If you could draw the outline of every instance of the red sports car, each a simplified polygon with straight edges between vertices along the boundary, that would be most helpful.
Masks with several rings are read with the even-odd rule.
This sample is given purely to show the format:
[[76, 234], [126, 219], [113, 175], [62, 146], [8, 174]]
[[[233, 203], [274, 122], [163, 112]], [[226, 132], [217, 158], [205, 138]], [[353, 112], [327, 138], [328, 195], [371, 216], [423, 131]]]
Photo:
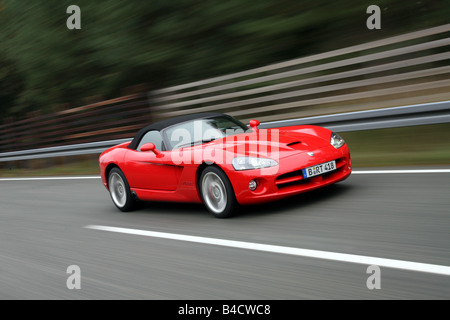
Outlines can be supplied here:
[[204, 203], [209, 211], [218, 218], [224, 218], [231, 215], [236, 205], [256, 204], [279, 199], [332, 184], [345, 179], [350, 175], [352, 170], [349, 150], [343, 139], [337, 134], [325, 128], [314, 126], [294, 126], [269, 129], [258, 129], [259, 122], [255, 120], [250, 121], [250, 128], [228, 115], [217, 113], [200, 113], [165, 120], [147, 126], [138, 132], [132, 141], [115, 146], [102, 153], [99, 159], [102, 181], [109, 191], [114, 204], [122, 211], [130, 211], [137, 201], [170, 201]]

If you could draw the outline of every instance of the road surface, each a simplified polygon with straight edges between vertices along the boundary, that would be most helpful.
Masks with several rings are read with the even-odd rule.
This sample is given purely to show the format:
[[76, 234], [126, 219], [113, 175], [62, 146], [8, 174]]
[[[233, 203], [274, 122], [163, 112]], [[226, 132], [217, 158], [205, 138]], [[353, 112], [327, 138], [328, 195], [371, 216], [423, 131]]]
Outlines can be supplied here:
[[[450, 172], [394, 173], [365, 173], [356, 171], [349, 179], [331, 187], [268, 204], [243, 208], [237, 216], [226, 220], [213, 218], [201, 204], [151, 203], [131, 213], [122, 213], [115, 208], [99, 178], [47, 180], [0, 180], [0, 299], [277, 299], [450, 299], [450, 276], [445, 273], [450, 264]], [[383, 258], [396, 263], [399, 267], [380, 266], [379, 289], [368, 290], [367, 281], [372, 274], [366, 272], [373, 258]], [[72, 265], [79, 265], [81, 290], [69, 290], [67, 268]], [[411, 262], [425, 265], [425, 270], [419, 270], [404, 268]], [[345, 260], [335, 253], [363, 259], [360, 263]], [[306, 249], [306, 254], [294, 254], [298, 249]], [[444, 274], [433, 271], [437, 265]], [[320, 257], [314, 257], [309, 253], [320, 253]], [[249, 243], [255, 248], [242, 248]], [[287, 253], [277, 252], [286, 248]], [[98, 230], [104, 227], [111, 230]]]

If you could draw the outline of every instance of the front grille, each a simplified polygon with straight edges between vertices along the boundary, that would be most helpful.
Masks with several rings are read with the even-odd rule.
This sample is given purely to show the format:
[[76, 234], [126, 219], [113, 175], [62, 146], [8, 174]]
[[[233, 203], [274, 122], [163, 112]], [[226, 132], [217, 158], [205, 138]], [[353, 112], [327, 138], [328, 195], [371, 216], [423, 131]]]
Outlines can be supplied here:
[[297, 170], [279, 176], [278, 178], [277, 176], [277, 181], [279, 180], [283, 180], [289, 178], [300, 176], [303, 178], [303, 174], [302, 170]]
[[275, 182], [278, 189], [280, 189], [293, 186], [302, 185], [319, 181], [327, 180], [332, 177], [343, 169], [345, 165], [345, 158], [340, 158], [335, 160], [337, 169], [333, 171], [325, 173], [321, 175], [316, 176], [306, 179], [304, 179], [302, 170], [297, 170], [287, 173], [281, 175], [277, 177]]
[[281, 189], [293, 186], [297, 186], [307, 184], [309, 183], [311, 179], [303, 179], [299, 180], [287, 182], [284, 182], [277, 184], [278, 189]]

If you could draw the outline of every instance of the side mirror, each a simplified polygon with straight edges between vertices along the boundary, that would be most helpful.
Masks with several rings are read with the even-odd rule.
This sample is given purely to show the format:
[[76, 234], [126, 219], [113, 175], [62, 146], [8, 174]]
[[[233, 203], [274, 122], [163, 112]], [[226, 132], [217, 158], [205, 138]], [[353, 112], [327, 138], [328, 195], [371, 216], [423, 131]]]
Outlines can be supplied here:
[[161, 151], [157, 150], [154, 144], [152, 143], [147, 143], [143, 145], [142, 145], [140, 149], [142, 152], [146, 152], [151, 151], [157, 156], [161, 154]]
[[257, 128], [260, 123], [258, 120], [254, 120], [254, 119], [250, 121], [250, 127], [256, 132], [258, 132], [258, 128]]

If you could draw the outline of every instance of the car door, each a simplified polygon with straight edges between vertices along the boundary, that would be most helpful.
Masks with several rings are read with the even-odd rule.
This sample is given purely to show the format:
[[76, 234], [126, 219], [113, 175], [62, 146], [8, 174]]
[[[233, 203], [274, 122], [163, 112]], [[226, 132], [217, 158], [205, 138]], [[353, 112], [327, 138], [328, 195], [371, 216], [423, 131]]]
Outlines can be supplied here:
[[[136, 149], [137, 150], [129, 150], [125, 157], [125, 161], [127, 169], [126, 175], [131, 188], [136, 189], [159, 190], [168, 190], [166, 191], [176, 190], [177, 186], [176, 166], [172, 162], [170, 158], [170, 152], [165, 150], [163, 141], [159, 131], [154, 130], [148, 132], [143, 136]], [[157, 157], [153, 151], [145, 152], [139, 151], [143, 145], [150, 142], [155, 144], [155, 148], [163, 152]]]

